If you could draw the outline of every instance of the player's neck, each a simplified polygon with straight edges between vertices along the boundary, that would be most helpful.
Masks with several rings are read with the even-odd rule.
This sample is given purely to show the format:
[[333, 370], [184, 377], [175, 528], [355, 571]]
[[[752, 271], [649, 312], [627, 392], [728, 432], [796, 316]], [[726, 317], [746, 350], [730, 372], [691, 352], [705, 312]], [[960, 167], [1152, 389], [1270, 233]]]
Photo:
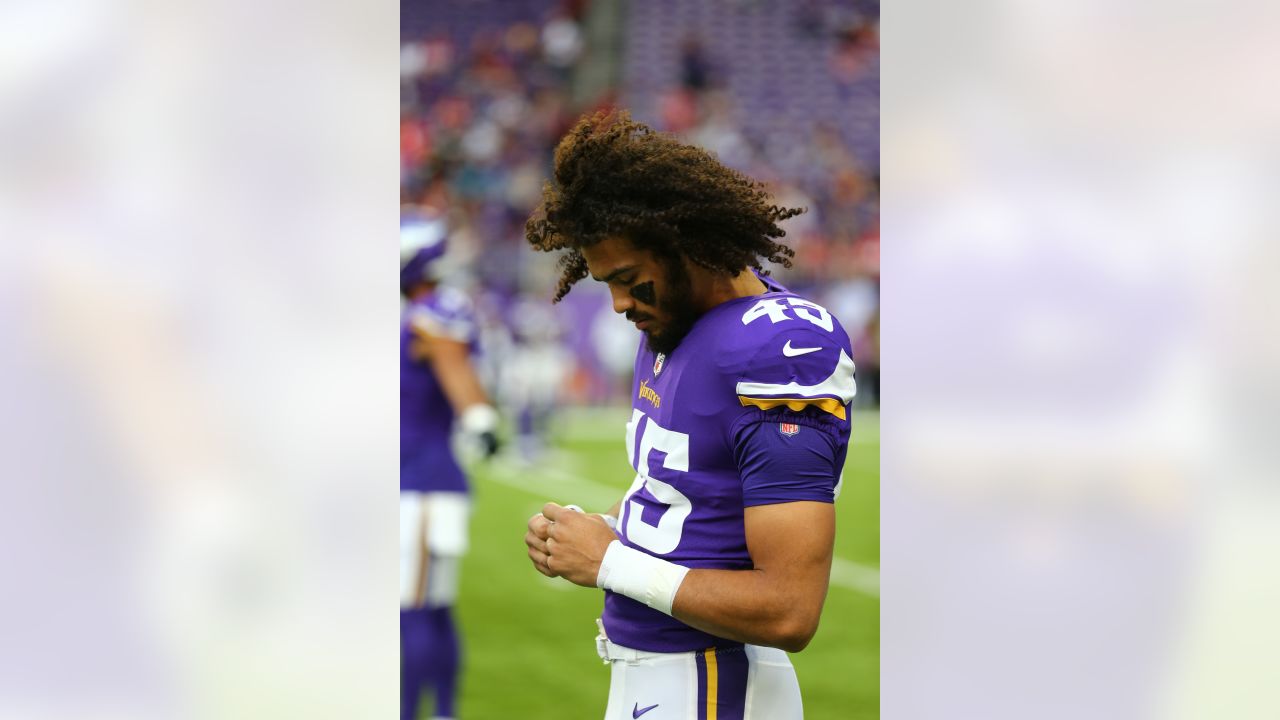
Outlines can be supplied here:
[[694, 272], [699, 272], [703, 277], [692, 276], [693, 286], [703, 288], [697, 304], [701, 312], [705, 312], [725, 302], [739, 298], [759, 295], [767, 292], [767, 287], [749, 268], [733, 276], [714, 273], [698, 266]]

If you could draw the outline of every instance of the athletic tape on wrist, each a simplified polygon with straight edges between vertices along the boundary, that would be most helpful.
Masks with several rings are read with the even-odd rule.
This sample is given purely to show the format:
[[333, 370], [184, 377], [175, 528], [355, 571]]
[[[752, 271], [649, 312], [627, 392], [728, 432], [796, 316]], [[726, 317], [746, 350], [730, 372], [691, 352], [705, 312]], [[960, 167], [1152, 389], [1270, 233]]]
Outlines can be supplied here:
[[608, 546], [597, 577], [596, 586], [627, 596], [670, 616], [676, 594], [689, 569], [622, 545], [620, 541], [615, 540]]
[[[594, 515], [603, 519], [610, 528], [616, 532], [618, 520], [615, 516], [602, 513], [595, 513]], [[581, 507], [573, 504], [563, 506], [567, 509], [576, 511], [585, 514], [585, 512]]]

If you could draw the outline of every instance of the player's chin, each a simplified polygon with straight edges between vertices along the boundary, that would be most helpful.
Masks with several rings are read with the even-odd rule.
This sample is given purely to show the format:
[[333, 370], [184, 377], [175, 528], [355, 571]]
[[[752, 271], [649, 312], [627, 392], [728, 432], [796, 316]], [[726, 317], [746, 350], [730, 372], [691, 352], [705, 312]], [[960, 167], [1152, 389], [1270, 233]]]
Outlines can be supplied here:
[[678, 345], [682, 336], [676, 336], [671, 332], [646, 332], [645, 335], [647, 347], [652, 351], [656, 353], [671, 353]]
[[650, 349], [656, 352], [662, 352], [665, 345], [665, 338], [661, 330], [652, 326], [642, 331], [644, 337], [647, 345]]

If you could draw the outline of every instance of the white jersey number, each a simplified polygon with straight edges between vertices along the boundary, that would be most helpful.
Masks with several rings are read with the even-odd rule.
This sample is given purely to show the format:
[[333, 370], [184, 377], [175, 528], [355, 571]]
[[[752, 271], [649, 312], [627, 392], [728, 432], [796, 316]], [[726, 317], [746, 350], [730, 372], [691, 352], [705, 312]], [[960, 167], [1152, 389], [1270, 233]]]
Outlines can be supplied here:
[[769, 317], [771, 324], [794, 319], [788, 313], [789, 308], [796, 316], [822, 328], [828, 332], [833, 332], [833, 324], [831, 316], [827, 310], [816, 304], [800, 298], [787, 298], [786, 302], [790, 307], [783, 305], [783, 300], [775, 298], [767, 298], [759, 301], [744, 313], [742, 317], [742, 324], [747, 325], [762, 317]]
[[[687, 472], [689, 461], [689, 434], [664, 429], [649, 417], [640, 439], [636, 478], [624, 499], [622, 526], [628, 540], [656, 554], [667, 554], [675, 550], [680, 542], [684, 524], [692, 509], [690, 499], [670, 484], [650, 477], [649, 454], [654, 449], [666, 454], [661, 467], [678, 472]], [[666, 507], [654, 526], [643, 519], [644, 505], [631, 497], [642, 488], [647, 488], [650, 494]], [[636, 430], [644, 415], [641, 410], [633, 410], [633, 416], [627, 427], [627, 450], [635, 457]]]

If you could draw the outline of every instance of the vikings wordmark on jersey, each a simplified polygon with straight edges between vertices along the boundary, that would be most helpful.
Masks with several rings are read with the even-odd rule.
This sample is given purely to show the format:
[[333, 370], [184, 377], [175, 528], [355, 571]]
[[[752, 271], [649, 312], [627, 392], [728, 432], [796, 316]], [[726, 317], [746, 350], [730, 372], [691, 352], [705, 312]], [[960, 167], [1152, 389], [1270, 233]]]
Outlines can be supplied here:
[[[623, 544], [690, 568], [750, 569], [752, 565], [745, 538], [744, 509], [750, 506], [799, 501], [833, 502], [849, 438], [848, 406], [856, 392], [849, 336], [825, 309], [763, 278], [770, 292], [724, 302], [701, 317], [673, 353], [656, 355], [642, 345], [637, 355], [631, 418], [626, 427], [626, 446], [636, 477], [623, 500], [617, 531]], [[711, 647], [730, 647], [736, 644], [700, 631], [625, 596], [606, 591], [603, 620], [609, 639], [622, 646], [653, 652], [682, 652]], [[798, 457], [819, 459], [791, 472]]]

